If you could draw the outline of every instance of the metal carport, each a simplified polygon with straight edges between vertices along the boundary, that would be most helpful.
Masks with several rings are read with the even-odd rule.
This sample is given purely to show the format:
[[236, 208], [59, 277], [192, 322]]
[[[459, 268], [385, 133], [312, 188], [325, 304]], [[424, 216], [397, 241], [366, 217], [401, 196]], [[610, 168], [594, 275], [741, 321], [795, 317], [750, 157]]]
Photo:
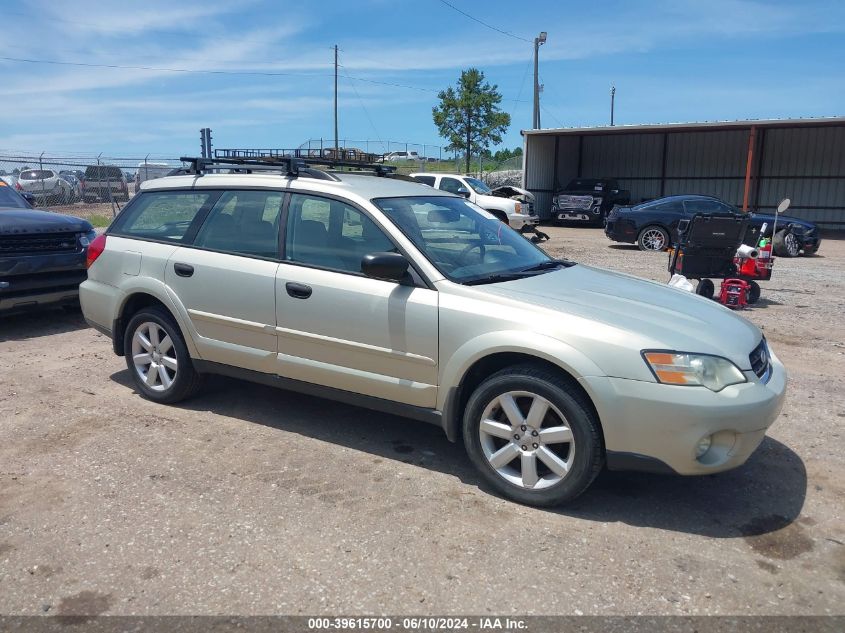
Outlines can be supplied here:
[[553, 193], [577, 177], [617, 178], [623, 188], [629, 189], [634, 203], [673, 194], [701, 194], [714, 195], [741, 208], [772, 212], [781, 198], [792, 198], [789, 214], [817, 222], [822, 227], [845, 230], [845, 117], [616, 126], [607, 127], [524, 130], [524, 186], [537, 196], [537, 211], [542, 219], [549, 219]]

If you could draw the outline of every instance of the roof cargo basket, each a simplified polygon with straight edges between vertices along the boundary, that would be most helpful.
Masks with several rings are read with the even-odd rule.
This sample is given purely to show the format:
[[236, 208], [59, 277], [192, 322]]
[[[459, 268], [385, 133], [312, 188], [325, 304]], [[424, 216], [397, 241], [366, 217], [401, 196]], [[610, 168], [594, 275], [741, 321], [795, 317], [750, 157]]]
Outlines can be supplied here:
[[367, 153], [354, 149], [329, 148], [321, 149], [298, 149], [214, 149], [215, 159], [250, 161], [250, 164], [279, 164], [283, 161], [291, 162], [296, 161], [303, 166], [319, 166], [331, 169], [336, 168], [344, 168], [362, 171], [371, 171], [380, 176], [385, 176], [395, 172], [397, 167], [374, 162], [380, 157], [375, 154]]

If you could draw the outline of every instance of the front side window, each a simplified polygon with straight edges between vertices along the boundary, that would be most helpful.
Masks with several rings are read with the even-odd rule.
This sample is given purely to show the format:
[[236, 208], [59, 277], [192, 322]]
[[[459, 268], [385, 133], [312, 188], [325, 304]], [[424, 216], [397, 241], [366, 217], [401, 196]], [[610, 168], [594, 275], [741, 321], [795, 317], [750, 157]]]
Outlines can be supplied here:
[[222, 194], [210, 212], [194, 241], [195, 246], [232, 253], [268, 258], [276, 258], [278, 254], [279, 223], [283, 193], [275, 191], [228, 191]]
[[447, 177], [443, 177], [440, 182], [439, 189], [446, 191], [451, 193], [458, 194], [460, 189], [464, 187], [463, 183], [456, 179]]
[[175, 242], [181, 242], [200, 210], [217, 196], [217, 192], [211, 191], [196, 192], [192, 191], [162, 191], [141, 193], [116, 221], [112, 232], [119, 235]]
[[460, 282], [497, 281], [503, 275], [533, 274], [556, 266], [556, 262], [518, 233], [463, 199], [443, 196], [416, 196], [414, 197], [380, 198], [373, 201], [417, 247], [436, 268], [448, 278]]
[[685, 212], [689, 215], [700, 213], [707, 213], [712, 214], [716, 213], [723, 214], [731, 213], [731, 209], [717, 200], [705, 199], [690, 199], [683, 202]]
[[285, 260], [351, 273], [360, 273], [363, 256], [370, 253], [393, 251], [395, 246], [379, 227], [360, 210], [336, 200], [303, 194], [293, 194], [290, 201], [285, 238]]

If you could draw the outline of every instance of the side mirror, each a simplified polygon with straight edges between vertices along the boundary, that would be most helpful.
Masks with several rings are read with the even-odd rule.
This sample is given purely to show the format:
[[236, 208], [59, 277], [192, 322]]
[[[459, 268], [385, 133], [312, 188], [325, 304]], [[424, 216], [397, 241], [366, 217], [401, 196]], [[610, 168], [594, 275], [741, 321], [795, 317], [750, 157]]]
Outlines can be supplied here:
[[404, 280], [408, 274], [409, 262], [404, 256], [398, 253], [388, 252], [369, 253], [363, 257], [361, 264], [361, 270], [366, 276], [378, 279], [389, 281], [400, 282]]
[[458, 194], [466, 198], [469, 198], [471, 194], [469, 190], [470, 189], [468, 189], [464, 187], [460, 187], [457, 191]]
[[777, 213], [780, 214], [784, 213], [789, 207], [792, 201], [788, 198], [784, 198], [779, 204], [777, 208]]

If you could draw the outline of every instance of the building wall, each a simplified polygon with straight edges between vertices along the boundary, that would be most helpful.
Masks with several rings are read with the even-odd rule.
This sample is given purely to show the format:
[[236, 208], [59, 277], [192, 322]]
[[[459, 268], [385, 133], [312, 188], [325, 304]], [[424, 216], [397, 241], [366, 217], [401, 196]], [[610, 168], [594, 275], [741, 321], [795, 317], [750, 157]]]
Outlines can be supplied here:
[[[667, 195], [684, 194], [701, 194], [717, 196], [738, 207], [742, 206], [750, 129], [615, 133], [601, 135], [580, 135], [572, 133], [558, 135], [556, 156], [554, 135], [526, 136], [526, 187], [537, 195], [537, 209], [542, 218], [549, 219], [552, 193], [576, 177], [617, 177], [623, 188], [630, 190], [635, 203]], [[845, 126], [762, 128], [757, 130], [749, 198], [749, 209], [771, 212], [783, 197], [792, 199], [790, 214], [815, 221], [826, 227], [845, 229]]]

